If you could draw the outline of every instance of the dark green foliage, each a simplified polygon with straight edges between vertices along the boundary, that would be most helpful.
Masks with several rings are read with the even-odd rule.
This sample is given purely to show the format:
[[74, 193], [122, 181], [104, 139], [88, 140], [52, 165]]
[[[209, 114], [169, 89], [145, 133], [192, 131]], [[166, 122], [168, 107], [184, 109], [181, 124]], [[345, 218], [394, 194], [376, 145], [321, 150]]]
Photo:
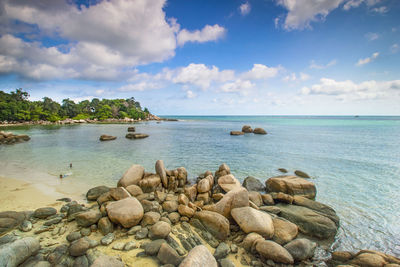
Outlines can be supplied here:
[[122, 118], [145, 119], [150, 113], [146, 107], [143, 112], [140, 104], [132, 97], [128, 99], [104, 99], [100, 100], [95, 98], [90, 101], [86, 100], [76, 103], [69, 99], [64, 99], [61, 105], [48, 97], [44, 97], [42, 101], [28, 101], [29, 94], [21, 89], [18, 89], [14, 92], [7, 93], [0, 90], [0, 121], [35, 121], [39, 120], [56, 121], [67, 118], [80, 119], [97, 119], [102, 120], [110, 118]]

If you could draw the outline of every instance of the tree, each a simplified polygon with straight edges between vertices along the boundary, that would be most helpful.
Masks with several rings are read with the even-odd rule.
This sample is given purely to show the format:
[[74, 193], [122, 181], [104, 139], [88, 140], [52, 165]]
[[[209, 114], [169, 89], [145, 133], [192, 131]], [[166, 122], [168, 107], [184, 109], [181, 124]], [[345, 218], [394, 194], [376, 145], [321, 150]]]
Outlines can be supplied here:
[[70, 118], [71, 118], [75, 117], [78, 113], [78, 108], [74, 101], [73, 101], [68, 98], [62, 100], [61, 112], [62, 116], [66, 116]]

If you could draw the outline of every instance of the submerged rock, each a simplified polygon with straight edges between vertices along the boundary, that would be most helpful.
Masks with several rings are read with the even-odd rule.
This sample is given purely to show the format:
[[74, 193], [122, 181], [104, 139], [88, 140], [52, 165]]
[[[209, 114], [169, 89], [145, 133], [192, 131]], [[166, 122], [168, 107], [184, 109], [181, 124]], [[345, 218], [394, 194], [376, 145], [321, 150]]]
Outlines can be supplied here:
[[237, 136], [239, 135], [243, 135], [245, 134], [241, 131], [231, 131], [230, 134], [231, 135]]
[[252, 133], [253, 131], [254, 130], [250, 127], [252, 126], [246, 125], [245, 124], [242, 128], [242, 132], [247, 133]]
[[129, 139], [141, 139], [149, 137], [149, 135], [148, 134], [136, 133], [128, 133], [127, 135], [126, 133], [126, 138]]
[[262, 128], [255, 128], [253, 132], [255, 134], [260, 134], [265, 135], [268, 133]]
[[310, 178], [310, 176], [306, 173], [302, 171], [298, 170], [295, 170], [294, 174], [297, 176], [304, 178]]

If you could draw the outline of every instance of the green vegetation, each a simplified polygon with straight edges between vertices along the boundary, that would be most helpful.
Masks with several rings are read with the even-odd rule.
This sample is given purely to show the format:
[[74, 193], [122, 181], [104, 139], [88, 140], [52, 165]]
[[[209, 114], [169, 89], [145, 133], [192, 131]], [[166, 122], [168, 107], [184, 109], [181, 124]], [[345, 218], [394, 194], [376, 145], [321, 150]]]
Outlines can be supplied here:
[[90, 101], [86, 100], [76, 103], [69, 99], [64, 99], [61, 104], [45, 96], [42, 101], [28, 101], [29, 94], [21, 89], [16, 89], [15, 92], [6, 93], [0, 90], [0, 121], [33, 121], [44, 120], [52, 122], [69, 118], [74, 119], [97, 119], [102, 120], [112, 118], [121, 118], [144, 119], [150, 114], [147, 108], [142, 109], [140, 103], [132, 97], [128, 99], [101, 99], [95, 98]]

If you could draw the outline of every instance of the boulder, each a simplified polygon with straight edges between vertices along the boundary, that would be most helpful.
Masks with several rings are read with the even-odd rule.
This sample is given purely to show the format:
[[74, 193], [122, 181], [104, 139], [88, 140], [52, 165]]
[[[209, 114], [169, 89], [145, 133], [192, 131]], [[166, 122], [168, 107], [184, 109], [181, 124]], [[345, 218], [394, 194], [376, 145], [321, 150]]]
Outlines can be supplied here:
[[130, 195], [135, 197], [139, 195], [143, 194], [143, 192], [141, 188], [137, 185], [130, 185], [125, 188], [130, 194]]
[[171, 226], [167, 223], [163, 221], [159, 221], [152, 226], [151, 227], [149, 233], [149, 237], [154, 240], [155, 239], [164, 239], [168, 236], [171, 231]]
[[102, 217], [98, 222], [98, 228], [103, 235], [106, 235], [113, 232], [113, 225], [109, 219], [108, 217]]
[[231, 130], [230, 135], [236, 136], [243, 135], [245, 134], [241, 131], [232, 131]]
[[98, 200], [97, 199], [98, 197], [104, 193], [108, 192], [110, 189], [109, 187], [105, 186], [99, 186], [89, 189], [86, 195], [87, 200], [92, 201]]
[[196, 199], [198, 200], [195, 202], [201, 202], [205, 205], [207, 205], [209, 203], [210, 197], [209, 193], [208, 192], [204, 193], [200, 193], [198, 194]]
[[99, 139], [101, 141], [109, 141], [114, 140], [118, 137], [115, 136], [107, 135], [101, 135]]
[[252, 130], [251, 126], [247, 125], [244, 125], [242, 128], [242, 132], [247, 133], [253, 133], [253, 128]]
[[159, 176], [161, 180], [162, 184], [164, 188], [168, 188], [168, 178], [167, 178], [165, 166], [163, 160], [157, 160], [155, 164], [155, 168], [156, 172]]
[[260, 193], [255, 191], [250, 191], [249, 194], [249, 200], [254, 203], [257, 207], [259, 207], [263, 205], [263, 201]]
[[245, 233], [249, 233], [254, 232], [259, 234], [266, 238], [272, 238], [274, 232], [274, 228], [272, 220], [270, 215], [264, 212], [260, 211], [250, 207], [243, 207], [241, 208], [236, 208], [231, 210], [231, 214], [233, 218], [240, 227]]
[[95, 210], [91, 210], [79, 213], [75, 216], [75, 221], [76, 221], [78, 226], [87, 227], [93, 224], [96, 224], [102, 216], [99, 210], [97, 209]]
[[129, 228], [138, 224], [144, 215], [144, 211], [142, 206], [140, 202], [134, 197], [129, 197], [124, 199], [108, 204], [106, 208], [108, 216], [111, 221], [115, 223], [121, 224], [124, 228]]
[[216, 267], [218, 266], [217, 262], [213, 256], [207, 248], [203, 245], [199, 245], [190, 250], [188, 254], [178, 267], [201, 267], [205, 266], [210, 267]]
[[34, 217], [41, 219], [45, 219], [50, 216], [54, 215], [58, 212], [57, 211], [55, 208], [51, 207], [42, 207], [44, 208], [39, 208], [34, 211], [33, 216]]
[[278, 217], [273, 219], [274, 231], [273, 240], [277, 243], [281, 245], [283, 245], [289, 242], [295, 238], [297, 238], [296, 237], [298, 233], [298, 226], [295, 224], [281, 218]]
[[177, 169], [178, 173], [177, 177], [178, 181], [178, 185], [179, 187], [183, 187], [187, 182], [187, 175], [188, 175], [187, 171], [184, 167], [180, 167]]
[[189, 204], [189, 200], [187, 196], [184, 194], [180, 194], [178, 197], [178, 203], [184, 205], [188, 206], [187, 205]]
[[124, 267], [124, 263], [114, 257], [106, 255], [102, 255], [97, 258], [96, 259], [90, 267]]
[[298, 226], [301, 232], [321, 239], [328, 239], [333, 238], [336, 234], [337, 230], [337, 226], [331, 219], [305, 207], [293, 205], [279, 204], [276, 206], [281, 209], [280, 216], [290, 221]]
[[230, 247], [226, 244], [227, 243], [221, 242], [216, 249], [214, 253], [214, 257], [218, 260], [227, 257], [230, 251]]
[[26, 218], [25, 214], [23, 212], [7, 211], [3, 211], [5, 212], [0, 212], [0, 234], [1, 234], [10, 230], [18, 226], [23, 223]]
[[197, 187], [197, 192], [200, 193], [205, 193], [210, 191], [211, 189], [211, 184], [209, 180], [210, 179], [205, 178], [203, 179], [202, 179], [198, 182]]
[[156, 188], [160, 185], [161, 181], [159, 175], [152, 175], [144, 178], [140, 181], [139, 182], [138, 184], [141, 188], [143, 192], [148, 193], [156, 191]]
[[248, 192], [245, 188], [241, 187], [240, 188], [233, 190], [230, 191], [226, 194], [223, 197], [218, 203], [216, 203], [214, 207], [214, 211], [226, 217], [226, 218], [230, 218], [231, 216], [230, 214], [232, 209], [236, 208], [245, 207], [249, 206], [249, 197]]
[[111, 188], [110, 191], [109, 191], [112, 198], [117, 201], [131, 196], [129, 192], [123, 187], [118, 187], [116, 188]]
[[315, 249], [317, 245], [316, 243], [304, 238], [300, 238], [292, 241], [285, 245], [284, 247], [292, 256], [295, 261], [302, 261], [313, 257]]
[[162, 205], [164, 211], [168, 212], [169, 213], [174, 212], [178, 210], [178, 202], [174, 200], [170, 200], [168, 201], [164, 201]]
[[297, 176], [304, 178], [310, 178], [310, 176], [306, 173], [302, 171], [298, 170], [295, 170], [294, 174]]
[[262, 128], [255, 128], [253, 132], [254, 134], [258, 134], [265, 135], [268, 133]]
[[163, 239], [157, 239], [159, 240], [155, 240], [148, 243], [144, 243], [143, 246], [144, 252], [145, 250], [146, 255], [152, 256], [157, 255], [158, 252], [162, 244], [167, 242]]
[[128, 127], [127, 131], [130, 132], [135, 132], [135, 127], [133, 126], [129, 127]]
[[80, 239], [73, 241], [70, 246], [68, 250], [70, 255], [76, 257], [84, 255], [89, 248], [90, 248], [90, 244], [88, 240], [85, 238], [80, 238]]
[[240, 183], [232, 174], [228, 174], [218, 178], [218, 185], [226, 192], [228, 192], [234, 189], [242, 188]]
[[148, 225], [152, 225], [156, 223], [160, 220], [161, 215], [160, 214], [156, 212], [150, 211], [145, 213], [141, 222], [141, 225], [144, 227]]
[[0, 266], [17, 266], [23, 263], [27, 259], [31, 256], [36, 255], [40, 249], [40, 245], [38, 240], [32, 237], [24, 237], [26, 238], [19, 239], [15, 241], [4, 246], [0, 246]]
[[192, 203], [193, 202], [196, 200], [197, 192], [197, 184], [195, 184], [191, 186], [185, 186], [184, 189], [184, 193]]
[[273, 199], [271, 194], [262, 194], [261, 196], [264, 204], [267, 205], [274, 205], [275, 203]]
[[178, 211], [181, 216], [185, 216], [189, 218], [193, 217], [193, 216], [195, 212], [193, 209], [187, 206], [180, 204], [178, 207]]
[[280, 192], [294, 196], [294, 195], [298, 195], [303, 196], [307, 198], [314, 199], [316, 195], [316, 189], [315, 184], [309, 181], [299, 177], [295, 176], [278, 176], [270, 178], [266, 181], [266, 187], [268, 192]]
[[219, 178], [220, 177], [230, 174], [230, 170], [229, 166], [225, 163], [224, 163], [220, 165], [219, 168], [215, 173], [215, 182], [217, 182]]
[[294, 199], [291, 195], [280, 192], [272, 192], [271, 195], [275, 203], [276, 202], [280, 202], [290, 204], [292, 204]]
[[195, 213], [194, 218], [199, 219], [209, 232], [217, 238], [221, 240], [225, 240], [229, 235], [230, 231], [230, 227], [229, 220], [222, 215], [218, 213], [210, 211], [201, 211]]
[[139, 181], [143, 178], [144, 174], [144, 169], [142, 166], [135, 164], [134, 164], [124, 173], [122, 177], [119, 181], [118, 183], [118, 187], [126, 187], [133, 184], [136, 185], [137, 185]]
[[387, 263], [383, 257], [381, 255], [373, 253], [361, 253], [357, 255], [354, 258], [348, 262], [348, 264], [357, 266], [370, 267], [387, 266], [386, 263]]
[[333, 221], [334, 221], [337, 226], [339, 226], [339, 218], [336, 214], [335, 210], [329, 206], [319, 202], [311, 200], [307, 198], [300, 196], [294, 196], [293, 200], [293, 204], [300, 206], [306, 207], [329, 218]]
[[257, 179], [251, 176], [250, 176], [246, 178], [245, 178], [242, 185], [245, 188], [249, 191], [255, 191], [260, 192], [265, 190], [265, 186]]
[[280, 245], [272, 241], [266, 240], [257, 240], [255, 248], [258, 253], [264, 257], [264, 258], [273, 260], [275, 262], [287, 264], [293, 264], [294, 260], [290, 253], [283, 247]]
[[149, 135], [148, 134], [138, 133], [129, 133], [124, 136], [128, 139], [141, 139], [149, 137]]
[[244, 239], [242, 243], [242, 247], [247, 251], [249, 252], [253, 252], [255, 248], [256, 241], [259, 240], [264, 240], [264, 239], [260, 234], [254, 233], [249, 233]]
[[161, 244], [161, 245], [157, 255], [157, 259], [163, 264], [170, 264], [174, 266], [178, 266], [181, 263], [182, 259], [178, 254], [175, 249], [172, 248], [169, 244], [165, 243]]

